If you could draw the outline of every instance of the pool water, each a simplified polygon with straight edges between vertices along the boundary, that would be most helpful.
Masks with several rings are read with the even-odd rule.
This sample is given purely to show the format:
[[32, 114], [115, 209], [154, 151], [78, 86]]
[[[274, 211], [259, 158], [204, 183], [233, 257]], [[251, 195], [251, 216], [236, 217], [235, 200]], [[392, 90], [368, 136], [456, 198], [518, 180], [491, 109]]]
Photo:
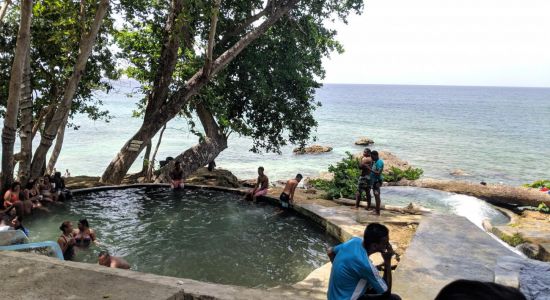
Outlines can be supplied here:
[[410, 187], [382, 187], [381, 192], [382, 203], [401, 206], [405, 206], [412, 202], [421, 206], [431, 209], [436, 212], [451, 213], [465, 217], [478, 226], [481, 227], [484, 219], [489, 219], [493, 225], [501, 225], [509, 222], [509, 218], [498, 210], [486, 202], [476, 197], [430, 189]]
[[207, 190], [188, 190], [176, 192], [161, 188], [133, 189], [105, 191], [76, 196], [73, 200], [52, 209], [55, 213], [40, 213], [25, 222], [33, 241], [56, 240], [60, 234], [59, 225], [66, 220], [71, 220], [75, 229], [80, 218], [86, 218], [97, 234], [100, 245], [77, 251], [75, 261], [96, 263], [98, 251], [107, 250], [113, 255], [124, 256], [130, 263], [133, 270], [163, 275], [187, 278], [204, 281], [253, 287], [270, 287], [294, 283], [304, 279], [310, 272], [328, 262], [325, 252], [326, 247], [338, 242], [315, 225], [295, 214], [278, 215], [275, 207], [265, 204], [252, 204], [240, 200], [239, 195]]

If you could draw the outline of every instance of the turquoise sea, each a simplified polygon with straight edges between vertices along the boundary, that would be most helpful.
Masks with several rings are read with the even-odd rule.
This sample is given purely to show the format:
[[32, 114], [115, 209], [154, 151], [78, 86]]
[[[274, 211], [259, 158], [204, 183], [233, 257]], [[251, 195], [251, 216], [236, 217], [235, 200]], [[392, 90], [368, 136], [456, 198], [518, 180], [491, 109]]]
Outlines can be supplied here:
[[[471, 175], [460, 179], [517, 185], [550, 176], [550, 88], [474, 87], [439, 86], [357, 85], [326, 84], [317, 91], [316, 99], [322, 103], [316, 114], [319, 125], [316, 130], [317, 144], [335, 147], [332, 153], [306, 156], [296, 156], [292, 154], [292, 146], [285, 147], [281, 154], [255, 154], [248, 152], [252, 142], [245, 137], [231, 136], [228, 149], [216, 160], [218, 167], [229, 169], [241, 178], [250, 178], [255, 176], [257, 166], [262, 165], [272, 179], [282, 179], [293, 176], [298, 172], [308, 176], [315, 176], [343, 157], [346, 151], [359, 152], [363, 149], [354, 145], [354, 141], [361, 136], [366, 136], [374, 140], [373, 149], [390, 151], [415, 166], [423, 168], [427, 177], [440, 178], [454, 178], [449, 174], [452, 170], [460, 169]], [[108, 123], [88, 120], [81, 115], [72, 121], [81, 127], [78, 131], [68, 129], [63, 150], [57, 166], [58, 170], [69, 169], [72, 175], [100, 175], [118, 150], [140, 125], [141, 120], [131, 117], [137, 97], [129, 97], [128, 93], [137, 88], [137, 83], [129, 81], [116, 82], [116, 90], [106, 95], [98, 95], [114, 118]], [[196, 143], [196, 137], [190, 133], [186, 120], [178, 119], [170, 122], [159, 151], [158, 159], [176, 155]], [[133, 166], [133, 170], [140, 169], [141, 160]]]

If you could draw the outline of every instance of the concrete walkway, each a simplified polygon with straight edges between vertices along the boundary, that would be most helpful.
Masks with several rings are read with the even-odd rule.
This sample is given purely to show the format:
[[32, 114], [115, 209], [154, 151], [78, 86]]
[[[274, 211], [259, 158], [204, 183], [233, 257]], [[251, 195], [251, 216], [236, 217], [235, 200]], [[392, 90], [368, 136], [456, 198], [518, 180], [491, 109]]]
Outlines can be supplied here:
[[201, 282], [193, 280], [149, 274], [127, 270], [114, 269], [92, 264], [64, 261], [40, 255], [8, 251], [4, 252], [0, 251], [0, 272], [3, 276], [3, 282], [0, 286], [0, 294], [2, 299], [23, 300], [30, 299], [130, 299], [134, 300], [145, 299], [149, 300], [158, 299], [182, 300], [205, 299], [259, 299], [263, 300], [294, 299], [308, 299], [289, 291], [284, 294], [280, 292]]
[[400, 263], [393, 277], [394, 286], [393, 291], [398, 294], [405, 300], [423, 300], [434, 299], [438, 292], [447, 284], [457, 279], [465, 279], [485, 281], [494, 281], [494, 270], [499, 257], [508, 256], [520, 256], [504, 246], [488, 234], [462, 216], [434, 214], [424, 217], [418, 228], [415, 236]]

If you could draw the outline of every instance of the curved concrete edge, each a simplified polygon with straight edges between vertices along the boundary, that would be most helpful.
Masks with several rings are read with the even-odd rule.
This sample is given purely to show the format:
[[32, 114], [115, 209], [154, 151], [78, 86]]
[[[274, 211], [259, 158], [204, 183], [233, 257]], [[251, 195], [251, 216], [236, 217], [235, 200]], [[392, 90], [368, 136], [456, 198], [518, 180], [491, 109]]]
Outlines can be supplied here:
[[[72, 280], [69, 293], [72, 299], [88, 299], [92, 296], [115, 299], [225, 299], [229, 300], [238, 299], [253, 299], [272, 300], [288, 298], [297, 299], [306, 299], [298, 295], [287, 292], [281, 292], [202, 282], [188, 279], [163, 276], [128, 270], [109, 268], [94, 264], [89, 264], [67, 261], [63, 261], [45, 256], [27, 253], [9, 252], [0, 252], [0, 263], [1, 269], [11, 270], [14, 275], [9, 277], [5, 283], [9, 283], [3, 288], [3, 296], [12, 296], [9, 298], [21, 298], [22, 294], [39, 296], [48, 295], [56, 295], [61, 298], [58, 282], [63, 279], [52, 275], [54, 274]], [[93, 292], [93, 294], [78, 295], [78, 293]], [[16, 282], [9, 285], [11, 279]], [[18, 285], [24, 285], [23, 289]]]

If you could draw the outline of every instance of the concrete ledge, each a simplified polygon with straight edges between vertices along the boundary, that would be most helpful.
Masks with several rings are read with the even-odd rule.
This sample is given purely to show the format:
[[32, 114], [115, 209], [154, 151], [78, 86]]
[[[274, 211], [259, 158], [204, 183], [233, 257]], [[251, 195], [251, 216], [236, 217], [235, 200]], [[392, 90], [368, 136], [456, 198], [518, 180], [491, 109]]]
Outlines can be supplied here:
[[88, 264], [59, 260], [39, 255], [14, 252], [0, 252], [0, 272], [5, 275], [1, 289], [3, 299], [168, 299], [172, 300], [215, 299], [252, 299], [273, 300], [288, 297], [295, 299], [305, 299], [293, 293], [287, 292], [283, 294], [279, 292], [200, 282], [193, 280], [155, 275], [126, 270], [114, 269], [92, 264]]

